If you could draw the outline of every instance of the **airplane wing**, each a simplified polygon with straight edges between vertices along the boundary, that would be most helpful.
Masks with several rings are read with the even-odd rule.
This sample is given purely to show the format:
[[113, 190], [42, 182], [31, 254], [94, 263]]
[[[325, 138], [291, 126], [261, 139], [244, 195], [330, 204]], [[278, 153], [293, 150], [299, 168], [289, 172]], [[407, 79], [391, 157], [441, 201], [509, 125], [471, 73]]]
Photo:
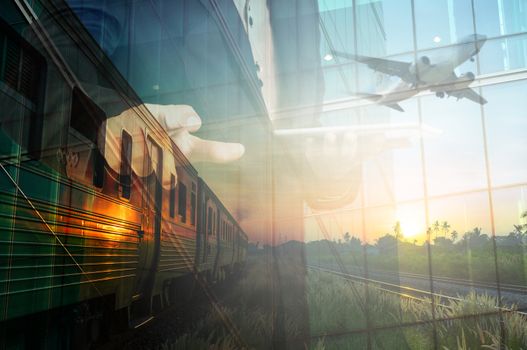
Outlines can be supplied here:
[[466, 98], [471, 100], [479, 104], [483, 105], [487, 103], [487, 100], [470, 88], [464, 88], [466, 89], [447, 91], [446, 93], [451, 96], [453, 96], [459, 99], [464, 98]]
[[411, 63], [392, 60], [352, 54], [344, 52], [338, 51], [333, 51], [333, 54], [340, 57], [353, 60], [367, 65], [371, 69], [390, 75], [399, 77], [406, 82], [413, 84], [417, 82], [416, 76], [410, 72]]

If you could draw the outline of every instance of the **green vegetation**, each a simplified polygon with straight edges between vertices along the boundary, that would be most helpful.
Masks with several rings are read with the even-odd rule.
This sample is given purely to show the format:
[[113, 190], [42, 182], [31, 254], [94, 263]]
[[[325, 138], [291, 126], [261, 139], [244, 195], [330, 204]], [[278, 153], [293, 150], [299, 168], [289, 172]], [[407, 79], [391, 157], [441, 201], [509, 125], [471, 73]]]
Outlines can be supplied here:
[[[496, 255], [494, 251], [494, 242], [493, 238], [482, 232], [481, 228], [477, 227], [461, 235], [446, 222], [435, 221], [427, 232], [432, 244], [428, 247], [428, 243], [418, 244], [415, 240], [411, 242], [406, 241], [399, 223], [395, 224], [393, 232], [380, 237], [374, 244], [364, 244], [357, 238], [352, 236], [347, 232], [343, 235], [344, 241], [338, 242], [324, 240], [308, 243], [306, 247], [306, 255], [309, 263], [330, 266], [336, 266], [341, 263], [348, 268], [364, 269], [366, 262], [370, 270], [383, 270], [395, 272], [405, 272], [423, 274], [429, 274], [429, 255], [428, 251], [430, 247], [431, 266], [433, 275], [476, 281], [496, 282], [496, 261], [498, 268], [500, 282], [521, 285], [527, 285], [527, 225], [515, 225], [513, 230], [507, 235], [495, 237]], [[527, 218], [527, 213], [522, 216]]]
[[[430, 301], [418, 302], [380, 291], [374, 288], [369, 288], [367, 310], [371, 328], [407, 324], [407, 326], [388, 331], [382, 330], [371, 333], [371, 348], [410, 349], [433, 349], [433, 327], [431, 322], [425, 323], [432, 319], [432, 309]], [[435, 316], [437, 320], [446, 319], [436, 323], [437, 339], [441, 349], [478, 349], [482, 348], [499, 349], [500, 341], [500, 328], [499, 318], [496, 312], [497, 299], [484, 295], [469, 294], [461, 301], [450, 301], [443, 307], [436, 305], [440, 302], [436, 299]], [[308, 296], [313, 334], [330, 334], [350, 332], [365, 328], [366, 317], [360, 306], [360, 300], [366, 300], [366, 291], [363, 285], [343, 280], [337, 277], [317, 272], [310, 272], [308, 276], [309, 283]], [[527, 349], [527, 320], [516, 313], [503, 313], [505, 337], [503, 344], [508, 349]], [[338, 337], [327, 337], [314, 348], [320, 349], [359, 349], [365, 347], [366, 336], [351, 335]], [[351, 289], [357, 290], [362, 298], [357, 299]], [[481, 314], [492, 313], [486, 316]]]
[[[411, 300], [358, 283], [344, 280], [332, 275], [306, 269], [303, 253], [304, 244], [290, 243], [273, 250], [269, 249], [251, 257], [243, 277], [230, 285], [219, 309], [212, 308], [208, 314], [191, 327], [192, 332], [169, 339], [162, 345], [161, 349], [219, 349], [251, 348], [264, 349], [273, 348], [310, 349], [366, 349], [369, 341], [372, 349], [433, 349], [434, 327], [432, 320], [432, 305], [430, 300], [419, 301]], [[499, 349], [502, 331], [496, 309], [496, 300], [490, 296], [471, 294], [461, 300], [448, 302], [447, 308], [436, 305], [434, 311], [436, 319], [435, 328], [440, 349]], [[516, 313], [503, 313], [504, 346], [508, 349], [527, 349], [527, 319]]]

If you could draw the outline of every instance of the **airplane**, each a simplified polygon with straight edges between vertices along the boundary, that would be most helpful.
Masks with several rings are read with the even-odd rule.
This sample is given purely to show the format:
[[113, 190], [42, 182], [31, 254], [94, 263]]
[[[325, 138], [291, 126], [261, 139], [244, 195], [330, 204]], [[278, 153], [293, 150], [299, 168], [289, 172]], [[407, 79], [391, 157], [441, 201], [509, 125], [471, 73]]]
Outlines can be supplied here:
[[474, 56], [479, 53], [487, 38], [484, 34], [473, 34], [464, 38], [457, 44], [434, 59], [427, 56], [422, 56], [412, 63], [352, 54], [334, 50], [333, 55], [363, 63], [373, 70], [389, 75], [398, 77], [402, 80], [397, 86], [383, 94], [371, 94], [361, 93], [357, 94], [373, 101], [378, 104], [403, 112], [405, 110], [397, 103], [415, 95], [421, 91], [428, 90], [435, 92], [436, 96], [440, 98], [453, 96], [459, 99], [466, 98], [482, 105], [488, 102], [468, 86], [475, 80], [475, 74], [471, 72], [458, 75], [453, 71], [467, 60], [474, 61]]

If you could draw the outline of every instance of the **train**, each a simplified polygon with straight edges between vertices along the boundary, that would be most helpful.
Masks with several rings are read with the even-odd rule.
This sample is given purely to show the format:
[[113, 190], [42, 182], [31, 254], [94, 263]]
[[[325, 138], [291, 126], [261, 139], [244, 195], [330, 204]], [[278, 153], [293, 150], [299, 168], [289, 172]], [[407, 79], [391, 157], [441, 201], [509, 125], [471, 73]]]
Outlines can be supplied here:
[[102, 335], [128, 327], [138, 327], [150, 320], [155, 313], [188, 298], [198, 288], [207, 288], [239, 272], [246, 261], [248, 238], [236, 220], [183, 154], [158, 120], [153, 116], [65, 3], [57, 1], [4, 1], [0, 7], [0, 337], [0, 348], [41, 348], [45, 338], [49, 348], [81, 347], [100, 341]]

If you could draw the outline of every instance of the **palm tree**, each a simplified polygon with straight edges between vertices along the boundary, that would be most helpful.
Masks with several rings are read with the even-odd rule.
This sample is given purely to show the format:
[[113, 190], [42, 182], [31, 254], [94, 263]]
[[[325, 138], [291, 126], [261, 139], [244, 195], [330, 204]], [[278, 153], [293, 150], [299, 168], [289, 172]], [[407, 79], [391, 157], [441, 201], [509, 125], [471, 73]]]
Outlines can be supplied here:
[[447, 221], [444, 221], [441, 228], [443, 232], [445, 237], [448, 233], [451, 227], [450, 224], [449, 225]]
[[523, 234], [523, 225], [513, 225], [514, 229], [513, 233], [514, 231], [517, 234], [521, 234], [519, 235]]
[[395, 237], [397, 240], [401, 239], [403, 234], [402, 231], [401, 226], [399, 221], [397, 221], [393, 229], [394, 231]]
[[458, 232], [455, 230], [450, 233], [452, 241], [455, 242], [455, 240], [456, 240], [458, 236]]
[[440, 228], [440, 224], [438, 220], [436, 220], [433, 225], [433, 229], [436, 233], [437, 235], [437, 231], [438, 232]]
[[350, 236], [349, 232], [345, 232], [344, 237], [344, 241], [347, 243], [349, 243], [351, 237]]

